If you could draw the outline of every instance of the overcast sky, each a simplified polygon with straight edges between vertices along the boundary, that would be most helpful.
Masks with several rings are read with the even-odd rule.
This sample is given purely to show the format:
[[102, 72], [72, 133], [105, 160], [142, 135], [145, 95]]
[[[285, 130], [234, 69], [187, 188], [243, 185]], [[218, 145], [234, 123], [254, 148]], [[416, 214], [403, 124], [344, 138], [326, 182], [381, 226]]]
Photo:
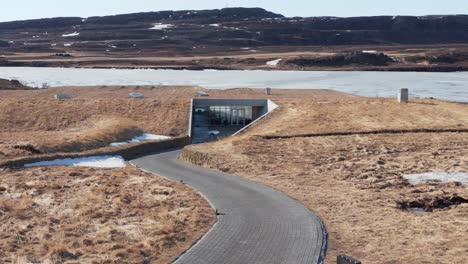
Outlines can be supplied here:
[[67, 16], [74, 16], [85, 17], [137, 12], [168, 10], [211, 9], [227, 7], [261, 7], [288, 16], [340, 16], [344, 17], [355, 16], [390, 15], [417, 15], [440, 14], [468, 14], [468, 0], [229, 0], [101, 0], [16, 0], [10, 1], [5, 0], [0, 10], [0, 21], [6, 21], [48, 17]]

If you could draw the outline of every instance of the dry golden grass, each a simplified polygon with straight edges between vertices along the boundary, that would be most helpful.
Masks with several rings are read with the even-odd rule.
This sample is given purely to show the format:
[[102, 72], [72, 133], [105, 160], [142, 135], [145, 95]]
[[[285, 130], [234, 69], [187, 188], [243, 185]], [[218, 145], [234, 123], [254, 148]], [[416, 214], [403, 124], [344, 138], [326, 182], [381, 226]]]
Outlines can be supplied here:
[[299, 137], [287, 139], [264, 139], [263, 135], [297, 135], [310, 133], [363, 131], [387, 129], [450, 128], [466, 128], [468, 124], [468, 105], [443, 102], [435, 100], [419, 100], [405, 106], [388, 99], [351, 98], [347, 100], [329, 98], [324, 101], [311, 98], [278, 100], [282, 108], [242, 135], [213, 143], [189, 146], [186, 151], [192, 161], [201, 165], [245, 177], [285, 192], [319, 214], [325, 222], [329, 235], [329, 248], [326, 263], [335, 263], [337, 254], [350, 254], [366, 263], [466, 263], [468, 259], [468, 224], [468, 204], [451, 206], [423, 215], [417, 215], [398, 209], [399, 200], [414, 201], [425, 199], [438, 199], [443, 197], [457, 195], [468, 199], [468, 187], [452, 183], [445, 184], [431, 183], [412, 186], [400, 176], [405, 173], [417, 173], [435, 171], [468, 172], [467, 133], [432, 133], [389, 135], [362, 135], [319, 137]]
[[0, 263], [168, 263], [192, 245], [215, 221], [214, 211], [206, 201], [183, 184], [166, 180], [130, 167], [123, 169], [106, 169], [54, 167], [56, 168], [37, 168], [18, 170], [0, 171]]
[[17, 199], [8, 199], [1, 197], [0, 198], [0, 210], [7, 212], [13, 216], [19, 219], [23, 219], [27, 217], [28, 210], [33, 206], [33, 200], [28, 197]]
[[79, 128], [75, 128], [72, 130], [62, 132], [62, 137], [52, 138], [50, 136], [44, 137], [39, 137], [33, 140], [33, 146], [43, 153], [64, 152], [75, 152], [98, 148], [107, 146], [111, 143], [125, 141], [141, 135], [144, 131], [139, 128], [132, 120], [124, 118], [118, 118], [102, 119], [94, 117], [95, 120], [89, 120]]
[[[106, 146], [112, 142], [126, 141], [143, 132], [171, 136], [181, 136], [187, 133], [190, 98], [194, 96], [197, 87], [79, 87], [53, 88], [45, 90], [17, 91], [0, 91], [0, 147], [0, 158], [35, 154], [30, 149], [46, 153], [57, 152], [80, 151]], [[55, 93], [66, 93], [73, 97], [69, 100], [57, 100], [52, 98]], [[139, 92], [145, 94], [145, 99], [128, 99], [128, 93]], [[27, 148], [19, 149], [19, 145]]]
[[[170, 135], [181, 135], [186, 133], [188, 112], [190, 100], [200, 88], [190, 87], [123, 86], [119, 87], [76, 87], [52, 88], [44, 90], [24, 91], [0, 91], [0, 132], [45, 131], [61, 131], [77, 127], [83, 123], [96, 117], [117, 118], [126, 118], [134, 121], [140, 128], [152, 133]], [[69, 100], [57, 100], [52, 98], [55, 93], [66, 93], [73, 97]], [[136, 92], [145, 94], [145, 99], [134, 99], [128, 98], [128, 93]]]
[[282, 107], [268, 123], [262, 124], [257, 131], [263, 134], [286, 136], [316, 133], [370, 131], [392, 129], [398, 129], [407, 130], [423, 128], [428, 129], [468, 129], [468, 105], [427, 99], [419, 99], [406, 104], [401, 104], [393, 99], [361, 98], [357, 97], [343, 100], [332, 100], [319, 102], [308, 100], [299, 100], [292, 102], [286, 102], [280, 101]]

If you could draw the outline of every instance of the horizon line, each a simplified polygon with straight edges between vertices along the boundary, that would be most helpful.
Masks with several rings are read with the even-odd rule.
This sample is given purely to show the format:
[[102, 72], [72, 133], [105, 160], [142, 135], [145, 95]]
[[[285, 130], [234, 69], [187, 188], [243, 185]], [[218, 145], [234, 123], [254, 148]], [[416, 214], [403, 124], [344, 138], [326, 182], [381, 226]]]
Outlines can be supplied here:
[[449, 14], [436, 14], [414, 15], [399, 14], [397, 15], [386, 14], [374, 15], [352, 16], [336, 16], [332, 15], [310, 16], [287, 16], [280, 13], [277, 13], [261, 7], [227, 7], [223, 8], [203, 9], [181, 9], [150, 11], [143, 11], [124, 13], [109, 14], [89, 16], [52, 16], [48, 17], [28, 18], [13, 20], [6, 20], [4, 21], [0, 20], [0, 23], [18, 22], [22, 21], [35, 20], [51, 19], [64, 18], [78, 18], [85, 19], [89, 18], [102, 17], [115, 16], [136, 14], [143, 13], [173, 12], [194, 11], [210, 11], [214, 10], [235, 9], [260, 9], [288, 18], [345, 18], [370, 17], [420, 17], [443, 16], [468, 16], [468, 14], [455, 14], [457, 13]]

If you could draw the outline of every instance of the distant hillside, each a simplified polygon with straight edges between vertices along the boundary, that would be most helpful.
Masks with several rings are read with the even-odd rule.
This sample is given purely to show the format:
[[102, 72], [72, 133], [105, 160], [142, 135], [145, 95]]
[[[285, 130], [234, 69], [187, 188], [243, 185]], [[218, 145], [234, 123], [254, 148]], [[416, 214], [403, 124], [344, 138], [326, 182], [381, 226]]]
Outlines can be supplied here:
[[279, 46], [284, 45], [294, 46], [305, 45], [375, 45], [468, 43], [468, 15], [410, 17], [406, 16], [352, 17], [354, 18], [316, 17], [305, 18], [299, 17], [289, 18], [258, 8], [227, 8], [222, 10], [176, 11], [167, 11], [140, 13], [111, 16], [83, 18], [74, 17], [64, 18], [54, 18], [8, 22], [0, 23], [0, 47], [18, 51], [60, 51], [73, 45], [73, 50], [88, 50], [97, 49], [110, 42], [115, 46], [127, 49], [165, 47], [191, 48], [196, 45], [231, 47]]

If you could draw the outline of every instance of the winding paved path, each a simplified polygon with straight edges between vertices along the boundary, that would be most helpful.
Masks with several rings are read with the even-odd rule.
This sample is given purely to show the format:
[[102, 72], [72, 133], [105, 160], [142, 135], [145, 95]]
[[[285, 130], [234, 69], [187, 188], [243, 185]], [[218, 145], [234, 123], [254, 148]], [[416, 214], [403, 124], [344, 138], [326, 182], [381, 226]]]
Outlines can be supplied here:
[[221, 215], [218, 216], [218, 223], [195, 245], [178, 259], [175, 263], [180, 264], [248, 264], [252, 263], [265, 264], [302, 264], [321, 263], [326, 246], [326, 234], [320, 218], [298, 202], [280, 192], [239, 177], [193, 166], [177, 160], [180, 151], [172, 151], [148, 156], [132, 161], [136, 166], [174, 180], [181, 180], [204, 194]]

